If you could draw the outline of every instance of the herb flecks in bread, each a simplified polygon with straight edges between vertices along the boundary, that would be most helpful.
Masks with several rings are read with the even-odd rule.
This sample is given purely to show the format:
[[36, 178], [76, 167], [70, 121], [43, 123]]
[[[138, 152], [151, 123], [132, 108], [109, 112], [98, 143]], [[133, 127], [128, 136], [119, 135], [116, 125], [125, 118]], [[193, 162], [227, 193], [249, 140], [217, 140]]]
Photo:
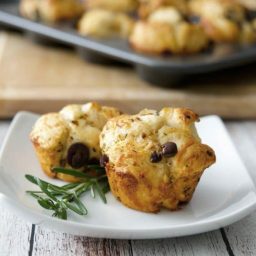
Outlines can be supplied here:
[[194, 123], [199, 120], [197, 115], [190, 110], [178, 108], [164, 108], [159, 112], [152, 110], [144, 110], [136, 115], [124, 115], [113, 118], [107, 122], [101, 134], [100, 145], [103, 152], [108, 158], [108, 163], [106, 163], [106, 170], [112, 193], [123, 202], [122, 203], [131, 208], [147, 212], [157, 212], [163, 207], [173, 210], [178, 209], [181, 205], [190, 201], [197, 185], [204, 170], [215, 162], [215, 153], [209, 146], [202, 144], [195, 127]]
[[116, 108], [101, 106], [96, 103], [89, 103], [84, 105], [69, 105], [65, 107], [58, 113], [51, 113], [41, 116], [33, 127], [30, 137], [35, 149], [42, 168], [47, 175], [51, 177], [56, 177], [63, 180], [72, 182], [77, 180], [77, 178], [60, 173], [56, 173], [52, 171], [52, 168], [58, 166], [69, 168], [74, 168], [85, 172], [87, 164], [93, 164], [98, 163], [101, 155], [101, 151], [99, 145], [99, 136], [107, 120], [120, 114], [120, 113]]

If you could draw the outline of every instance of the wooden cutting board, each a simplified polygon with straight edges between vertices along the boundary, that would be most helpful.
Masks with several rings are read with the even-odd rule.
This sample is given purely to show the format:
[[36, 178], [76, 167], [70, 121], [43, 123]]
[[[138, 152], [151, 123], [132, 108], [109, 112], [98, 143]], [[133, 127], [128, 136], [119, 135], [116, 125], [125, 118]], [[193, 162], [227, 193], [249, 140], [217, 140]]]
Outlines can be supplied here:
[[131, 67], [104, 66], [88, 63], [78, 57], [73, 50], [39, 45], [25, 38], [20, 34], [0, 32], [0, 117], [4, 118], [13, 116], [18, 110], [27, 110], [42, 113], [58, 110], [66, 104], [71, 103], [83, 103], [89, 101], [96, 101], [121, 108], [125, 112], [136, 112], [145, 107], [159, 109], [164, 106], [181, 106], [191, 108], [202, 115], [217, 114], [226, 118], [256, 118], [256, 65], [252, 65], [232, 71], [223, 72], [217, 75], [210, 75], [191, 80], [174, 88], [161, 88], [147, 83], [139, 79]]

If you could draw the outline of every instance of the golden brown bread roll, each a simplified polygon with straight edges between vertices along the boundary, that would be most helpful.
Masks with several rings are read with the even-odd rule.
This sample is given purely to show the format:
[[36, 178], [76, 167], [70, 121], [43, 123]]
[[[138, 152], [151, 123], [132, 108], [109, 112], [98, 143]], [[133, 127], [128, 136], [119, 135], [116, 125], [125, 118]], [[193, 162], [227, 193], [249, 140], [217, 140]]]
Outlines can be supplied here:
[[101, 151], [99, 145], [99, 136], [103, 127], [107, 121], [107, 120], [120, 114], [120, 113], [116, 108], [101, 106], [96, 103], [90, 103], [83, 105], [69, 105], [65, 107], [58, 113], [51, 113], [41, 116], [35, 124], [31, 133], [30, 138], [34, 146], [42, 168], [47, 175], [51, 177], [56, 177], [63, 180], [71, 182], [77, 181], [77, 179], [71, 176], [63, 174], [57, 174], [52, 171], [52, 167], [63, 167], [76, 169], [84, 171], [88, 163], [98, 162], [101, 155]]
[[208, 46], [209, 41], [207, 36], [203, 28], [199, 25], [187, 23], [184, 19], [180, 12], [176, 9], [172, 7], [162, 7], [154, 12], [149, 16], [147, 20], [143, 21], [138, 21], [135, 26], [129, 40], [133, 48], [139, 51], [149, 53], [154, 53], [156, 54], [169, 52], [172, 53], [180, 54], [189, 53], [187, 54], [199, 52]]
[[165, 7], [173, 7], [178, 10], [184, 15], [187, 13], [188, 9], [187, 1], [185, 0], [139, 0], [140, 4], [139, 11], [138, 9], [139, 15], [140, 17], [144, 19], [148, 17], [151, 13], [155, 12], [158, 8]]
[[85, 3], [86, 7], [89, 9], [103, 9], [118, 12], [130, 12], [135, 11], [138, 5], [138, 1], [136, 0], [86, 0]]
[[80, 20], [78, 26], [78, 30], [81, 35], [101, 38], [110, 37], [118, 37], [127, 38], [130, 34], [134, 25], [134, 20], [127, 15], [122, 13], [116, 13], [111, 11], [100, 9], [94, 9], [86, 12]]
[[144, 110], [136, 115], [122, 115], [109, 120], [106, 124], [100, 136], [100, 146], [105, 157], [106, 169], [108, 178], [112, 193], [125, 205], [134, 209], [147, 212], [157, 212], [163, 207], [173, 210], [178, 209], [182, 203], [186, 203], [190, 201], [197, 185], [204, 170], [215, 162], [215, 153], [209, 146], [202, 144], [194, 126], [194, 122], [198, 120], [198, 116], [190, 110], [177, 108], [164, 108], [159, 112], [152, 110]]
[[77, 17], [81, 15], [84, 10], [84, 7], [82, 3], [78, 0], [21, 0], [20, 5], [20, 13], [24, 16], [28, 18], [33, 20], [42, 19], [43, 21], [50, 22], [55, 22], [59, 20], [76, 18]]
[[207, 34], [212, 40], [216, 42], [232, 43], [253, 44], [256, 40], [256, 33], [253, 28], [253, 24], [246, 19], [246, 9], [240, 4], [233, 0], [191, 0], [189, 5], [191, 13], [192, 13], [201, 17], [201, 23], [205, 30]]

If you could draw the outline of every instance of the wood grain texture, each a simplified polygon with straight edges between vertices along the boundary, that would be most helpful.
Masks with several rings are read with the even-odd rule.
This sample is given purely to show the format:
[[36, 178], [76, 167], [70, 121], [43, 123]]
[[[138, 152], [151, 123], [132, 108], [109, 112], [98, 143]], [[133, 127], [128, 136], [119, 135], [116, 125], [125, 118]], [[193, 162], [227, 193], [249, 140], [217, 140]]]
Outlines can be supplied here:
[[75, 236], [54, 232], [37, 226], [34, 239], [34, 243], [33, 256], [74, 256], [78, 255], [99, 256], [131, 256], [131, 249], [129, 241], [123, 240], [96, 239], [84, 237]]
[[170, 239], [136, 241], [132, 241], [133, 255], [136, 256], [141, 256], [154, 255], [165, 256], [169, 255], [178, 256], [180, 255], [185, 256], [206, 256], [204, 255], [214, 256], [216, 255], [221, 256], [228, 255], [226, 248], [221, 235], [220, 231], [211, 232], [199, 235]]
[[212, 232], [200, 235], [174, 239], [148, 240], [129, 241], [123, 240], [94, 239], [90, 238], [73, 236], [50, 231], [37, 226], [34, 241], [33, 255], [52, 255], [56, 256], [87, 255], [98, 255], [102, 256], [107, 255], [122, 256], [120, 255], [128, 256], [135, 255], [133, 256], [157, 255], [161, 256], [168, 255], [189, 255], [203, 256], [207, 252], [208, 256], [215, 255], [224, 256], [228, 255], [226, 248], [219, 231]]
[[109, 66], [102, 66], [88, 63], [80, 59], [72, 50], [42, 46], [37, 45], [17, 34], [9, 34], [1, 32], [0, 44], [4, 50], [0, 51], [0, 117], [12, 116], [19, 110], [29, 110], [41, 113], [58, 110], [66, 104], [75, 102], [80, 103], [93, 100], [106, 104], [120, 107], [125, 112], [135, 112], [146, 107], [159, 109], [166, 105], [190, 107], [200, 114], [218, 114], [224, 117], [243, 118], [256, 118], [256, 79], [254, 75], [255, 65], [236, 70], [222, 72], [218, 75], [205, 75], [182, 84], [174, 88], [162, 88], [151, 85], [139, 79], [131, 67]]
[[5, 256], [14, 255], [12, 256], [28, 255], [30, 247], [31, 224], [24, 221], [11, 212], [6, 210], [3, 203], [0, 202], [0, 255]]
[[[14, 255], [12, 256], [28, 255], [30, 247], [31, 228], [31, 224], [24, 221], [18, 217], [13, 213], [5, 209], [5, 205], [2, 201], [0, 193], [0, 256], [5, 256]], [[0, 128], [0, 145], [3, 140], [9, 126], [9, 122], [7, 121], [5, 122], [1, 121]]]
[[[255, 184], [256, 184], [256, 146], [256, 122], [245, 122], [241, 125], [242, 124], [238, 122], [228, 123], [227, 127], [230, 133], [239, 153], [241, 156]], [[234, 255], [241, 255], [250, 256], [256, 255], [256, 211], [249, 216], [242, 220], [226, 228], [225, 229], [226, 234], [232, 250], [234, 253]]]

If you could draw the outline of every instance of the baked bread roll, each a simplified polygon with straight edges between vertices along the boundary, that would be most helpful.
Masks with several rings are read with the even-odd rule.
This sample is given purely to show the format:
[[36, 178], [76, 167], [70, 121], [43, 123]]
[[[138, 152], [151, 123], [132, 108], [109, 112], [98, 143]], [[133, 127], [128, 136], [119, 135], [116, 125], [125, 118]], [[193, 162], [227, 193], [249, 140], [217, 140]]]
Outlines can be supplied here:
[[188, 10], [187, 0], [139, 0], [140, 4], [140, 6], [138, 10], [139, 14], [140, 17], [144, 19], [146, 18], [152, 13], [159, 8], [164, 7], [173, 7], [175, 8], [184, 15], [187, 14]]
[[118, 13], [107, 10], [99, 9], [94, 9], [85, 13], [79, 22], [78, 26], [78, 30], [81, 35], [94, 37], [101, 38], [112, 37], [116, 37], [127, 38], [131, 34], [134, 24], [134, 20], [127, 15], [122, 13]]
[[157, 212], [163, 207], [172, 210], [180, 209], [181, 205], [190, 201], [201, 176], [206, 168], [212, 165], [215, 161], [215, 154], [212, 148], [202, 143], [197, 133], [194, 122], [199, 120], [197, 115], [190, 110], [178, 108], [164, 108], [159, 112], [152, 110], [144, 110], [136, 115], [122, 115], [109, 120], [106, 124], [100, 136], [100, 146], [105, 157], [105, 165], [108, 178], [112, 193], [125, 205], [134, 209], [146, 212]]
[[86, 7], [89, 9], [104, 9], [117, 12], [131, 12], [135, 11], [138, 5], [138, 1], [136, 0], [86, 0], [85, 3]]
[[133, 48], [140, 52], [153, 53], [155, 54], [168, 53], [182, 54], [189, 53], [187, 54], [199, 52], [208, 46], [209, 41], [207, 36], [203, 28], [199, 25], [195, 24], [191, 24], [185, 21], [181, 13], [176, 9], [172, 7], [162, 7], [154, 12], [149, 16], [147, 20], [143, 21], [138, 21], [135, 26], [129, 40]]
[[65, 181], [74, 182], [78, 179], [71, 176], [59, 173], [54, 173], [52, 170], [53, 167], [63, 167], [86, 171], [86, 165], [90, 163], [92, 164], [99, 161], [101, 155], [101, 151], [99, 145], [99, 136], [103, 127], [108, 119], [119, 115], [120, 113], [116, 108], [101, 106], [96, 103], [90, 103], [83, 105], [69, 105], [65, 107], [58, 113], [51, 113], [41, 116], [35, 124], [31, 133], [30, 137], [43, 170], [49, 177], [55, 177]]
[[201, 20], [201, 23], [210, 39], [216, 42], [250, 44], [254, 43], [256, 40], [256, 34], [251, 21], [247, 19], [246, 10], [242, 5], [238, 3], [234, 0], [191, 0], [190, 5], [189, 3], [191, 13], [200, 16]]
[[46, 22], [55, 22], [59, 20], [70, 19], [75, 18], [79, 16], [83, 13], [84, 9], [84, 5], [78, 0], [21, 0], [20, 5], [20, 12], [23, 16], [33, 20], [37, 20], [40, 19]]

